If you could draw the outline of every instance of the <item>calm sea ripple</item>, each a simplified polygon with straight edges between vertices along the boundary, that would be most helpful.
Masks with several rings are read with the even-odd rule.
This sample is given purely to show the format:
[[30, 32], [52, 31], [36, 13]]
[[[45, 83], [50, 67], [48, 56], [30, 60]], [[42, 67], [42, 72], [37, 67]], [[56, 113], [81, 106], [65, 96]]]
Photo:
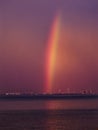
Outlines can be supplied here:
[[35, 110], [23, 111], [16, 110], [12, 111], [1, 111], [0, 114], [0, 130], [98, 130], [98, 110]]

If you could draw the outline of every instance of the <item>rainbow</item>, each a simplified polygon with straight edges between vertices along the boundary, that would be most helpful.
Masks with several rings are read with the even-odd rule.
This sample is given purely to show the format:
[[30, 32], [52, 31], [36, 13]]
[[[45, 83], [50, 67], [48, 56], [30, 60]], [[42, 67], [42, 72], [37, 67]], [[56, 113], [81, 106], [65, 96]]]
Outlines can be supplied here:
[[54, 19], [50, 34], [50, 35], [47, 46], [46, 53], [46, 61], [45, 59], [46, 63], [45, 78], [46, 79], [45, 82], [45, 88], [46, 88], [45, 92], [52, 92], [53, 83], [53, 79], [54, 75], [55, 65], [57, 53], [58, 44], [59, 36], [60, 21], [60, 13], [58, 13]]

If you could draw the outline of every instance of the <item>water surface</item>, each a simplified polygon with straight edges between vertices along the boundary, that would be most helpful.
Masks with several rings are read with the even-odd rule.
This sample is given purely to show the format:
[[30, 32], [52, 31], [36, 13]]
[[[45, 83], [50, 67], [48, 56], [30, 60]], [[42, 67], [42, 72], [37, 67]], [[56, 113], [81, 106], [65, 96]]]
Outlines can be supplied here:
[[0, 130], [98, 130], [98, 111], [96, 110], [34, 110], [30, 111], [11, 111], [1, 112], [0, 115]]
[[0, 100], [0, 130], [98, 130], [98, 99], [67, 99], [65, 100]]
[[62, 100], [0, 100], [0, 110], [33, 110], [37, 109], [35, 110], [46, 109], [55, 109], [53, 110], [60, 109], [98, 109], [98, 99], [66, 99]]

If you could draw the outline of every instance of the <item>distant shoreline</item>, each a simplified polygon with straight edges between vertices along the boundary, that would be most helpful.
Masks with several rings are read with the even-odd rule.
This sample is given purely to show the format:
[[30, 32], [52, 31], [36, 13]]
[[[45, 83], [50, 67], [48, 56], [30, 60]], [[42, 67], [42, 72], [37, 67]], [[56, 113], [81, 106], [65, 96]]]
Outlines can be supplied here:
[[38, 94], [36, 95], [1, 95], [0, 97], [0, 101], [1, 99], [12, 100], [41, 100], [39, 99], [45, 100], [49, 100], [54, 99], [52, 100], [61, 99], [93, 99], [98, 98], [98, 95], [88, 94]]

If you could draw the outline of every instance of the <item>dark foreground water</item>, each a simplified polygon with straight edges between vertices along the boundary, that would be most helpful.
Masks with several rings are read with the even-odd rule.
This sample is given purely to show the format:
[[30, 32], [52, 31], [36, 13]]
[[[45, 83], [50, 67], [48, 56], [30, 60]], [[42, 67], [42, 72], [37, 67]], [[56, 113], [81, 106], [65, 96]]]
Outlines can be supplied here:
[[98, 99], [68, 99], [65, 100], [0, 100], [0, 130], [98, 130]]
[[98, 130], [98, 110], [31, 110], [19, 111], [13, 110], [15, 111], [4, 111], [0, 112], [0, 130]]

